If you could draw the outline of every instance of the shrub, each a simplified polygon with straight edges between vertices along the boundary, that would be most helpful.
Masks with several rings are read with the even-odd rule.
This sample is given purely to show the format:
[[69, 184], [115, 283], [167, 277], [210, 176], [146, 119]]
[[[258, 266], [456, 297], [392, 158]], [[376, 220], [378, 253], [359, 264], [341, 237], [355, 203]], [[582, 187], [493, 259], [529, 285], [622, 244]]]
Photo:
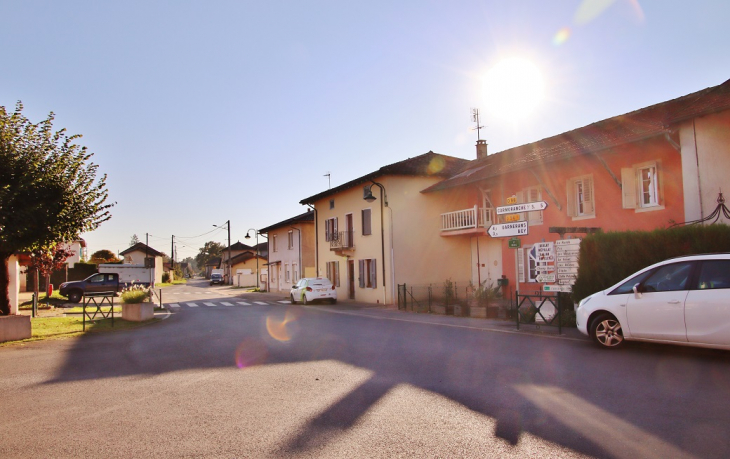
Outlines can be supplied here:
[[140, 285], [133, 285], [127, 288], [126, 288], [121, 291], [121, 296], [122, 302], [130, 304], [139, 303], [144, 302], [150, 295], [150, 290], [147, 288]]
[[454, 284], [450, 278], [444, 282], [443, 287], [444, 301], [447, 306], [453, 303], [455, 298], [454, 291]]
[[580, 247], [578, 275], [573, 290], [573, 301], [578, 301], [595, 292], [606, 289], [637, 271], [650, 265], [670, 258], [685, 255], [721, 252], [730, 252], [730, 226], [722, 224], [706, 225], [696, 225], [649, 231], [635, 231], [598, 233], [590, 235], [582, 240]]
[[162, 283], [169, 283], [170, 281], [170, 276], [169, 272], [164, 272], [162, 275]]

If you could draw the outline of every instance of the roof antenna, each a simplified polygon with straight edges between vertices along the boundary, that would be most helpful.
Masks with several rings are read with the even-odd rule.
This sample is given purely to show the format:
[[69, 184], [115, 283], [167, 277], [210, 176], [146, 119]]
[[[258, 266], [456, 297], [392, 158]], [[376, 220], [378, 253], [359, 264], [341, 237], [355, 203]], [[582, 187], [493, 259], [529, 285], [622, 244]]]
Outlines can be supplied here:
[[322, 176], [324, 176], [328, 178], [328, 189], [332, 188], [331, 187], [331, 173], [328, 171], [327, 173]]
[[484, 126], [479, 124], [480, 123], [479, 118], [479, 109], [477, 108], [471, 108], [472, 114], [472, 121], [476, 123], [476, 127], [475, 127], [470, 130], [477, 130], [478, 136], [478, 140], [482, 140], [480, 138], [480, 130], [485, 127]]

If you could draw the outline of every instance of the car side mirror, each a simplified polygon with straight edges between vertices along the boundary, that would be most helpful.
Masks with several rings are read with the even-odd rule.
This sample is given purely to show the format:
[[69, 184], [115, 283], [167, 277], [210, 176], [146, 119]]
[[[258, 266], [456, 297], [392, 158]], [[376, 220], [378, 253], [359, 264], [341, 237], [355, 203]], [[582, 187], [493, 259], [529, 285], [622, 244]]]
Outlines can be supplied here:
[[638, 283], [633, 286], [633, 291], [636, 299], [641, 299], [642, 297], [642, 293], [643, 289], [640, 283]]

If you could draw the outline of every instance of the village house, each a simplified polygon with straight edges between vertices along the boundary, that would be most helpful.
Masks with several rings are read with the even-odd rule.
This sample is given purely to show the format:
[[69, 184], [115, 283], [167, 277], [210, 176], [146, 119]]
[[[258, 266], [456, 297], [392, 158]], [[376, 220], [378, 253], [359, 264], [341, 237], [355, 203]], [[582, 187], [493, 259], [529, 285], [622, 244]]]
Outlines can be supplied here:
[[288, 295], [292, 285], [304, 277], [316, 277], [317, 273], [315, 265], [315, 242], [314, 211], [310, 211], [304, 213], [269, 226], [260, 230], [259, 233], [267, 235], [271, 249], [268, 259], [269, 281], [268, 288], [269, 292], [282, 292]]
[[[140, 242], [119, 253], [123, 258], [123, 264], [135, 264], [153, 267], [153, 279], [149, 281], [156, 283], [154, 284], [162, 283], [163, 265], [163, 260], [164, 254], [152, 248], [141, 242]], [[148, 258], [150, 261], [146, 261]]]

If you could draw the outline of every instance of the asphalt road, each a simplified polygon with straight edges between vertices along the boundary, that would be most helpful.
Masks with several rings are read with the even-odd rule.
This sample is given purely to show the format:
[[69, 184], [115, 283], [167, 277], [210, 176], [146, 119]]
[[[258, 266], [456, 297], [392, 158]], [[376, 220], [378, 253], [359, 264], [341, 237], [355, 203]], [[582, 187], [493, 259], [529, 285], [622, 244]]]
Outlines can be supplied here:
[[162, 291], [171, 312], [163, 322], [133, 330], [0, 348], [0, 457], [623, 457], [730, 457], [730, 367], [727, 352], [637, 344], [616, 352], [600, 350], [582, 338], [516, 331], [511, 325], [492, 326], [484, 320], [420, 315], [343, 303], [333, 306], [292, 306], [271, 295], [249, 294], [238, 296], [240, 291], [195, 283]]

